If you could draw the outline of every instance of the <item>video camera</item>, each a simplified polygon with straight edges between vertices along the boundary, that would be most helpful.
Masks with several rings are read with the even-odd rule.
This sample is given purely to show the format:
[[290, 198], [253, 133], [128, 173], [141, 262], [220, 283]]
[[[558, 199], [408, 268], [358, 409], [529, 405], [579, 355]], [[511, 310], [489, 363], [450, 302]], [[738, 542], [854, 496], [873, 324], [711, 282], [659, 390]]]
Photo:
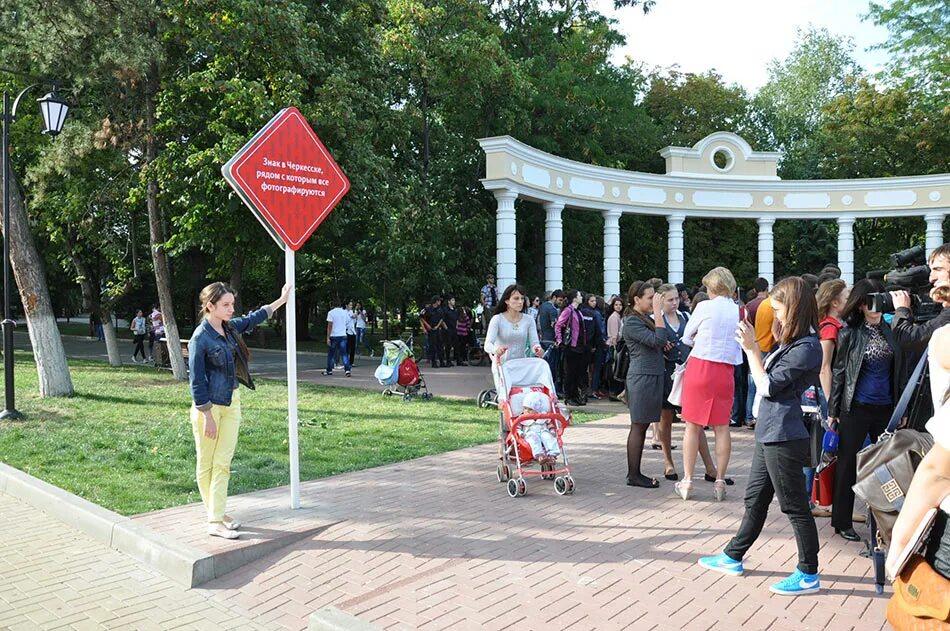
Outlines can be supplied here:
[[[889, 256], [893, 270], [874, 270], [867, 272], [866, 278], [880, 280], [890, 286], [896, 286], [909, 292], [911, 297], [911, 308], [916, 322], [923, 322], [935, 318], [942, 310], [942, 305], [934, 302], [929, 298], [930, 281], [929, 283], [930, 269], [926, 262], [926, 254], [923, 246], [915, 246]], [[869, 293], [865, 299], [869, 312], [892, 313], [896, 310], [889, 292]]]

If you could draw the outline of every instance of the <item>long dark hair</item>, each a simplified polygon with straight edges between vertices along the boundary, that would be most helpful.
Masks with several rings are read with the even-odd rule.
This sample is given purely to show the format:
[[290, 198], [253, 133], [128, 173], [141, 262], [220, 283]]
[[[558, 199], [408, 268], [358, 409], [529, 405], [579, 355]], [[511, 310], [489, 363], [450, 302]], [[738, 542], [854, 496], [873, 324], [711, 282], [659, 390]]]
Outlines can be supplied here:
[[[526, 298], [528, 298], [523, 287], [517, 284], [512, 284], [507, 286], [497, 304], [494, 310], [493, 314], [496, 315], [504, 313], [508, 307], [506, 302], [511, 296], [516, 291]], [[522, 312], [524, 312], [525, 305], [523, 304]]]
[[788, 277], [777, 284], [770, 293], [773, 302], [782, 303], [786, 309], [786, 317], [782, 327], [780, 343], [786, 345], [798, 338], [812, 334], [818, 330], [818, 309], [815, 294], [808, 282], [800, 277]]
[[[229, 293], [236, 296], [236, 294], [231, 287], [222, 282], [214, 282], [204, 287], [199, 295], [199, 300], [201, 307], [200, 315], [203, 320], [207, 314], [205, 307], [208, 303], [214, 305], [225, 295]], [[225, 331], [234, 338], [239, 350], [245, 361], [250, 360], [250, 352], [243, 338], [229, 321], [222, 321]]]
[[885, 289], [884, 283], [879, 280], [866, 278], [858, 281], [853, 287], [846, 303], [842, 311], [842, 319], [852, 328], [858, 326], [865, 317], [860, 307], [865, 304], [867, 295], [871, 293], [883, 292]]
[[642, 298], [647, 289], [655, 288], [654, 284], [650, 281], [642, 281], [638, 280], [633, 282], [628, 288], [627, 297], [628, 304], [624, 315], [629, 316], [635, 316], [640, 318], [647, 323], [650, 328], [655, 328], [655, 323], [646, 315], [641, 313], [635, 309], [635, 298]]
[[[625, 303], [622, 297], [618, 295], [614, 295], [609, 302], [605, 315], [609, 318], [615, 311], [614, 307], [615, 303], [619, 302], [622, 307], [625, 307]], [[621, 315], [623, 315], [623, 308], [621, 310]]]

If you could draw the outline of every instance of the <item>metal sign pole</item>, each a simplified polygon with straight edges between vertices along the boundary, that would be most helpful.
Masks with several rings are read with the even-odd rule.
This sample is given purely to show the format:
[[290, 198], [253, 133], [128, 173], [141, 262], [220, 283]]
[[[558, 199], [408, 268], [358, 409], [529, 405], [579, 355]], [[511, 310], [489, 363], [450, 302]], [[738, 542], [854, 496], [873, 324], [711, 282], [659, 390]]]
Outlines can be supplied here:
[[285, 322], [287, 365], [288, 399], [288, 417], [291, 505], [292, 510], [300, 508], [299, 467], [298, 427], [297, 374], [296, 347], [295, 276], [295, 251], [291, 248], [285, 245], [285, 282], [292, 287], [285, 308]]

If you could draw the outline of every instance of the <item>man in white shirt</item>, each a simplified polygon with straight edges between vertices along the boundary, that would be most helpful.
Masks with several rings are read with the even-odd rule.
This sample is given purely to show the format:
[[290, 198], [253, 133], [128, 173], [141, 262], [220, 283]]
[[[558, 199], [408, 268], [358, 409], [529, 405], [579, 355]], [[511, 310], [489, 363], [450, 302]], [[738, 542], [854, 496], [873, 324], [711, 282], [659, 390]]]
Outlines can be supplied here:
[[328, 346], [327, 365], [324, 375], [332, 375], [337, 355], [342, 357], [346, 377], [351, 377], [351, 364], [347, 349], [347, 328], [352, 318], [345, 308], [349, 301], [344, 300], [341, 304], [330, 311], [327, 316], [327, 335], [326, 339]]

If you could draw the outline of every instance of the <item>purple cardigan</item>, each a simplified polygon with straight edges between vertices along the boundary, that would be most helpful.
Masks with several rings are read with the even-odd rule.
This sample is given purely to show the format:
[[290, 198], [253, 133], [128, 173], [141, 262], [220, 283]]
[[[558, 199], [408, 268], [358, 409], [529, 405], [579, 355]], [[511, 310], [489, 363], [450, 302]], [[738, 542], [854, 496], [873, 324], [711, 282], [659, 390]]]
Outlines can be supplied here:
[[571, 304], [562, 310], [555, 324], [555, 342], [560, 345], [563, 341], [562, 333], [570, 318], [571, 333], [569, 346], [574, 347], [578, 347], [578, 341], [583, 330], [583, 317], [578, 309]]

